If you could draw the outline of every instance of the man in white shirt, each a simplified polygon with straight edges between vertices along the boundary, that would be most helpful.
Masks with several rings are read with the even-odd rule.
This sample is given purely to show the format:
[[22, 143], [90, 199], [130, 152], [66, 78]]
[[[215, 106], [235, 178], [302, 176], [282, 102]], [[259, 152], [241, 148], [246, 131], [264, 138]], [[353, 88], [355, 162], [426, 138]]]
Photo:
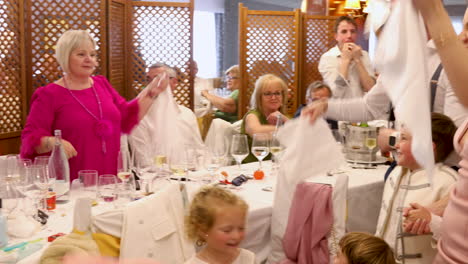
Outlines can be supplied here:
[[[129, 137], [129, 142], [133, 152], [137, 161], [140, 166], [151, 166], [153, 161], [154, 147], [159, 146], [159, 142], [164, 143], [174, 139], [175, 138], [167, 139], [161, 138], [161, 135], [155, 135], [156, 117], [155, 107], [152, 106], [146, 115], [132, 131]], [[182, 140], [184, 145], [198, 152], [202, 152], [204, 146], [198, 127], [196, 116], [190, 109], [182, 105], [178, 105], [179, 114], [177, 116], [178, 135], [181, 135], [181, 138], [176, 140]], [[150, 66], [147, 73], [148, 84], [150, 82], [158, 75], [166, 71], [169, 76], [169, 84], [172, 91], [174, 91], [178, 84], [177, 72], [172, 68], [162, 63], [157, 63]]]
[[333, 98], [352, 98], [361, 97], [373, 87], [375, 83], [374, 74], [370, 61], [368, 53], [355, 43], [357, 35], [357, 25], [353, 18], [346, 16], [340, 16], [335, 23], [335, 37], [337, 45], [321, 56], [318, 68], [323, 78], [325, 83], [331, 87], [333, 94]]

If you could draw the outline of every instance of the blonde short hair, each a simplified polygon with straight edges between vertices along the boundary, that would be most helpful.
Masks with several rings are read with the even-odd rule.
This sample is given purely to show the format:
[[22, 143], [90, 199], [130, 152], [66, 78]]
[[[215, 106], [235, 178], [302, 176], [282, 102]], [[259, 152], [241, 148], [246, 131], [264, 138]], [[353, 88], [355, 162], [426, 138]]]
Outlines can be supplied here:
[[276, 82], [280, 84], [282, 89], [282, 105], [280, 109], [280, 112], [284, 113], [286, 108], [288, 87], [285, 81], [279, 77], [273, 74], [265, 74], [260, 77], [256, 82], [254, 91], [251, 97], [251, 109], [256, 109], [263, 113], [262, 98], [264, 88], [271, 84]]
[[194, 197], [190, 205], [189, 213], [185, 221], [185, 227], [187, 236], [190, 240], [195, 241], [205, 242], [204, 237], [200, 235], [203, 232], [207, 232], [214, 226], [216, 214], [221, 207], [226, 206], [237, 206], [247, 212], [248, 206], [244, 200], [230, 191], [216, 186], [208, 186], [201, 189]]
[[393, 252], [389, 245], [382, 239], [367, 233], [359, 232], [349, 232], [340, 240], [339, 245], [344, 256], [347, 258], [348, 264], [363, 264], [367, 263], [372, 264], [396, 264]]
[[86, 41], [90, 41], [95, 48], [97, 44], [88, 31], [84, 30], [69, 30], [62, 34], [57, 43], [56, 47], [55, 56], [60, 66], [65, 73], [69, 73], [69, 57], [73, 50], [77, 48]]
[[225, 75], [228, 75], [229, 73], [233, 74], [237, 77], [240, 77], [240, 70], [238, 65], [234, 65], [232, 66], [225, 71]]

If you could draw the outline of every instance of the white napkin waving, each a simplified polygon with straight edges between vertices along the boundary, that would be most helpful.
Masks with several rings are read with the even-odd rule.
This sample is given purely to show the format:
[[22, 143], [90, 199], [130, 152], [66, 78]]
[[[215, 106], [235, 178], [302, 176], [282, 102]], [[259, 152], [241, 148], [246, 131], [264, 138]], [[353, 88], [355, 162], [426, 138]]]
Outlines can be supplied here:
[[185, 154], [185, 149], [183, 136], [178, 127], [178, 116], [180, 112], [169, 85], [162, 93], [161, 92], [151, 107], [148, 114], [155, 120], [153, 137], [151, 139], [152, 158], [159, 154], [165, 154], [169, 162], [182, 159]]
[[289, 211], [296, 186], [299, 183], [314, 176], [322, 175], [331, 170], [341, 167], [345, 162], [344, 157], [327, 124], [323, 119], [319, 119], [311, 126], [307, 118], [302, 117], [297, 119], [289, 121], [278, 131], [278, 136], [282, 144], [286, 147], [281, 162], [280, 170], [277, 179], [271, 226], [271, 246], [272, 250], [267, 263], [274, 263], [284, 259], [284, 253], [282, 247], [282, 239], [288, 222]]
[[434, 156], [432, 146], [431, 119], [430, 114], [430, 79], [427, 67], [427, 52], [426, 45], [427, 39], [422, 18], [414, 9], [412, 1], [406, 0], [404, 1], [395, 1], [391, 14], [381, 34], [376, 55], [376, 63], [380, 72], [380, 79], [393, 103], [396, 119], [408, 129], [412, 135], [412, 153], [416, 160], [427, 172], [431, 183], [434, 164]]

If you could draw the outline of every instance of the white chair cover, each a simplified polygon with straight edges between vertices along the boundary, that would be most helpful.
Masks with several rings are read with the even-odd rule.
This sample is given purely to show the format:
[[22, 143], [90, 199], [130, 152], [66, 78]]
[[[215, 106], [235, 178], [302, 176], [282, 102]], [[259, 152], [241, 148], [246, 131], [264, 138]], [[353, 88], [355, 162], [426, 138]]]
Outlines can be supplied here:
[[[268, 263], [275, 263], [285, 258], [282, 246], [282, 239], [287, 226], [288, 216], [295, 189], [297, 184], [309, 178], [326, 175], [327, 172], [340, 167], [345, 163], [345, 159], [326, 122], [322, 119], [316, 121], [314, 125], [310, 125], [307, 119], [304, 118], [288, 121], [278, 132], [280, 140], [286, 147], [281, 162], [280, 170], [277, 180], [274, 202], [271, 226], [271, 245], [272, 251], [268, 259]], [[338, 229], [345, 224], [340, 222]], [[340, 181], [340, 186], [346, 184]], [[336, 217], [341, 217], [339, 213]]]
[[158, 193], [131, 203], [125, 208], [124, 214], [120, 255], [121, 259], [136, 258], [149, 258], [161, 263], [172, 264], [178, 264], [183, 263], [191, 257], [196, 252], [193, 244], [186, 240], [184, 233], [184, 207], [183, 196], [178, 183], [173, 183]]

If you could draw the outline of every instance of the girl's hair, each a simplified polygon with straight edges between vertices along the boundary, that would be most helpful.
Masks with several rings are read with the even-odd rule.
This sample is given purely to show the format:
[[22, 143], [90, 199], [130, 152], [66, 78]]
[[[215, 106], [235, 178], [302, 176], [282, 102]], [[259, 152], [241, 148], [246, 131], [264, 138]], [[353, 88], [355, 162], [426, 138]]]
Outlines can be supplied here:
[[255, 84], [255, 88], [251, 97], [251, 109], [256, 109], [263, 113], [262, 99], [263, 91], [268, 85], [275, 82], [279, 83], [282, 89], [281, 94], [282, 100], [282, 104], [281, 109], [278, 110], [284, 114], [286, 108], [287, 100], [288, 87], [285, 81], [279, 77], [273, 74], [266, 74], [258, 78]]
[[341, 251], [346, 257], [348, 261], [348, 264], [392, 264], [396, 263], [395, 261], [393, 252], [389, 245], [382, 239], [367, 233], [356, 232], [352, 232], [347, 234], [340, 240], [339, 244]]
[[69, 57], [73, 50], [77, 48], [82, 44], [88, 41], [96, 48], [96, 43], [88, 31], [84, 30], [69, 30], [62, 34], [57, 43], [55, 55], [58, 62], [64, 72], [69, 73]]
[[238, 206], [247, 212], [248, 206], [245, 201], [233, 193], [220, 187], [208, 186], [203, 188], [194, 196], [189, 209], [189, 213], [185, 221], [185, 225], [187, 236], [190, 240], [203, 242], [206, 240], [200, 234], [203, 232], [208, 232], [213, 226], [215, 222], [216, 214], [223, 206]]

